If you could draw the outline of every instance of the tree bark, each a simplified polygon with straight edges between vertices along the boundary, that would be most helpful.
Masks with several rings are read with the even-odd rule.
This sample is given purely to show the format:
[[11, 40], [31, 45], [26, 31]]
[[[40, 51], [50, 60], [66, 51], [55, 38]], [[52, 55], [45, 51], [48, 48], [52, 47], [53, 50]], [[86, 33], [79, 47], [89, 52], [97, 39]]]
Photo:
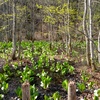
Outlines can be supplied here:
[[67, 26], [68, 30], [68, 54], [70, 57], [71, 47], [71, 36], [69, 27], [70, 25], [70, 15], [69, 14], [70, 14], [69, 10], [70, 8], [70, 4], [69, 0], [68, 1], [68, 8], [67, 6], [68, 11], [68, 28]]
[[90, 65], [91, 63], [90, 62], [90, 54], [89, 41], [89, 35], [87, 31], [87, 25], [86, 21], [87, 13], [87, 0], [84, 0], [84, 9], [83, 22], [83, 29], [84, 33], [86, 36], [85, 35], [86, 43], [86, 57], [87, 65], [91, 66]]
[[35, 23], [34, 25], [35, 21], [35, 0], [33, 0], [32, 3], [32, 10], [31, 14], [32, 20], [32, 33], [31, 31], [32, 35], [31, 33], [32, 46], [32, 58], [34, 55], [33, 56], [34, 48], [34, 40], [35, 28]]
[[91, 66], [94, 71], [96, 69], [94, 63], [94, 50], [93, 43], [93, 39], [92, 26], [92, 11], [91, 4], [91, 0], [88, 0], [89, 12], [89, 31], [90, 45], [90, 52]]
[[[22, 17], [21, 15], [20, 22], [20, 32], [18, 34], [18, 57], [20, 60], [21, 56], [21, 43], [22, 39], [21, 36], [22, 38], [22, 34], [23, 26], [22, 28], [23, 24]], [[22, 7], [23, 2], [24, 1], [20, 0], [21, 5]]]
[[98, 61], [100, 65], [100, 31], [99, 29], [98, 41]]
[[72, 81], [71, 81], [68, 86], [68, 100], [76, 100], [76, 86], [74, 82]]
[[26, 82], [22, 84], [22, 100], [30, 100], [30, 86], [29, 82], [26, 81]]
[[13, 46], [12, 53], [12, 59], [15, 60], [16, 58], [16, 5], [15, 0], [13, 0], [13, 24], [12, 37], [12, 48]]

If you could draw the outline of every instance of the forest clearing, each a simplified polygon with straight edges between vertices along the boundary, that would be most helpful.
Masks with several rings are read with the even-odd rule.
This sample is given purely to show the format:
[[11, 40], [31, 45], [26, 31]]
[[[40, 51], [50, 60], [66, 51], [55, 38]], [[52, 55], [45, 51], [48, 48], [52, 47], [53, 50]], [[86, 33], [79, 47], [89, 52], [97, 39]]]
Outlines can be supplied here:
[[[100, 100], [100, 1], [98, 0], [40, 0], [0, 0], [0, 100], [59, 100]], [[28, 88], [26, 91], [23, 84], [28, 83]], [[70, 83], [73, 83], [74, 86], [72, 90]], [[31, 97], [23, 96], [25, 93]], [[70, 98], [74, 95], [74, 99]]]

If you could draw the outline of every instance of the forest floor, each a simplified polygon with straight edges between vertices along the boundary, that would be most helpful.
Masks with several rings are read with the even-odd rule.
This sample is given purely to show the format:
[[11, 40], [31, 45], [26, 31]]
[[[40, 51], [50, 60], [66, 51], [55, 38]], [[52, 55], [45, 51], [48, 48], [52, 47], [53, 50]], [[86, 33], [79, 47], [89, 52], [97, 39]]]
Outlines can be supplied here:
[[[75, 74], [71, 75], [66, 74], [66, 79], [71, 80], [76, 82], [80, 82], [81, 80], [82, 71], [85, 71], [90, 75], [89, 82], [95, 82], [95, 84], [93, 88], [94, 89], [92, 89], [88, 91], [88, 89], [84, 90], [86, 91], [80, 92], [78, 91], [76, 92], [77, 96], [77, 100], [82, 100], [82, 98], [86, 98], [86, 100], [93, 100], [93, 96], [94, 90], [98, 89], [99, 87], [100, 89], [100, 72], [92, 71], [90, 67], [88, 66], [83, 65], [82, 62], [76, 62], [76, 63], [73, 61], [69, 61], [70, 64], [74, 66], [75, 70]], [[50, 95], [56, 91], [60, 91], [59, 92], [62, 97], [61, 96], [61, 100], [68, 100], [66, 99], [67, 97], [67, 92], [62, 89], [61, 80], [60, 78], [59, 80], [59, 76], [56, 77], [54, 76], [53, 80], [48, 89], [46, 90], [45, 90], [41, 87], [40, 86], [38, 78], [36, 77], [34, 82], [35, 82], [36, 87], [38, 88], [39, 94], [38, 98], [35, 100], [44, 100], [44, 96], [45, 94], [49, 96]], [[3, 100], [20, 100], [18, 99], [17, 98], [17, 97], [15, 93], [15, 90], [19, 87], [17, 86], [21, 86], [20, 79], [19, 77], [13, 76], [13, 78], [12, 76], [8, 82], [9, 84], [9, 89], [7, 94], [5, 96]], [[26, 66], [24, 65], [29, 65], [31, 68], [31, 62], [29, 61], [24, 61], [23, 59], [23, 65], [22, 67]], [[1, 70], [3, 65], [5, 62], [4, 60], [0, 59], [0, 70]], [[17, 60], [13, 62], [18, 62]], [[57, 60], [57, 57], [56, 58]]]

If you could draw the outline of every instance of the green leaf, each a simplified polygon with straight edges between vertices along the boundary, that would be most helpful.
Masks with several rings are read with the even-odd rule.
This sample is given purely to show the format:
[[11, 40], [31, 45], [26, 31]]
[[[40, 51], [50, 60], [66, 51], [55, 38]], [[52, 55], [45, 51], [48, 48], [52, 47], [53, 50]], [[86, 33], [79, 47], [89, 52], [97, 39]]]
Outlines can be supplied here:
[[94, 99], [92, 100], [99, 100], [98, 96], [94, 96]]
[[68, 91], [68, 80], [64, 80], [62, 83], [62, 87], [67, 91]]
[[77, 83], [78, 89], [81, 91], [79, 92], [83, 92], [86, 88], [84, 83]]
[[30, 86], [31, 96], [31, 100], [36, 100], [39, 94], [38, 92], [38, 88], [37, 90], [34, 84], [33, 86]]
[[15, 91], [15, 92], [19, 98], [22, 98], [22, 94], [21, 87], [18, 87]]
[[100, 90], [99, 88], [97, 92], [98, 96], [99, 98], [100, 96]]
[[58, 91], [53, 94], [53, 99], [56, 100], [60, 100], [60, 95]]
[[51, 97], [49, 97], [45, 95], [44, 98], [44, 100], [52, 100]]

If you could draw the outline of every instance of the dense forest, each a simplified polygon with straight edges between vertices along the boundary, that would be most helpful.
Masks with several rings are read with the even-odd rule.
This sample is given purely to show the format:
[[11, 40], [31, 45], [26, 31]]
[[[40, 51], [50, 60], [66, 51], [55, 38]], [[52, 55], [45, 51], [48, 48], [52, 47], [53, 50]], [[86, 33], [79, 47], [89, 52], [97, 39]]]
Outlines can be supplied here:
[[[0, 0], [0, 100], [99, 100], [100, 98], [100, 0]], [[23, 84], [29, 83], [29, 91], [23, 89]], [[25, 91], [31, 96], [28, 99], [23, 96]], [[75, 89], [73, 88], [71, 92], [70, 87], [70, 82], [75, 84]], [[72, 98], [70, 92], [72, 93], [74, 91], [76, 95]]]

